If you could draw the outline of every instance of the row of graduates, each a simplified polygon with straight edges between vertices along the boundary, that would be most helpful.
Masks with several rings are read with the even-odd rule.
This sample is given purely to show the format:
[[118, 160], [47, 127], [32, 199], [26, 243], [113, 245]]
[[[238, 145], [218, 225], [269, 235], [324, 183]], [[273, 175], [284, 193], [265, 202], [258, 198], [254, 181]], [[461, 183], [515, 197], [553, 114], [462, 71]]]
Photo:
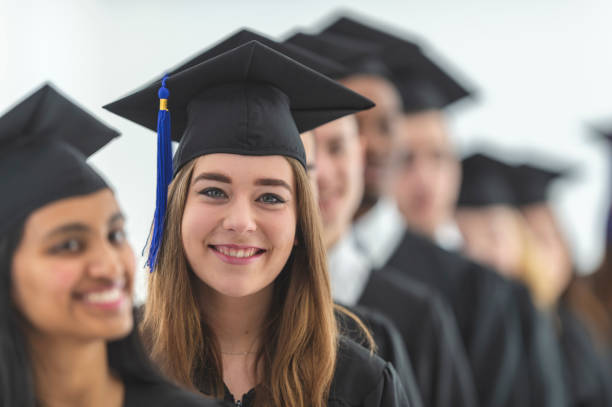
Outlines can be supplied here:
[[[148, 296], [134, 323], [130, 301], [134, 274], [133, 255], [123, 233], [123, 217], [109, 186], [84, 160], [118, 135], [47, 84], [0, 118], [2, 191], [11, 191], [1, 204], [3, 305], [0, 376], [2, 405], [216, 405], [218, 399], [241, 406], [520, 406], [609, 405], [607, 378], [597, 360], [577, 352], [570, 338], [585, 338], [582, 328], [558, 330], [555, 319], [534, 305], [528, 287], [458, 253], [441, 239], [447, 218], [426, 215], [437, 211], [438, 195], [416, 188], [410, 175], [418, 160], [414, 133], [425, 146], [448, 140], [441, 128], [445, 107], [470, 93], [428, 58], [417, 44], [345, 16], [316, 34], [297, 33], [282, 43], [243, 29], [105, 109], [158, 132], [158, 184], [155, 220], [150, 243]], [[443, 149], [431, 156], [442, 165], [451, 165], [450, 152]], [[406, 132], [417, 123], [434, 132]], [[593, 355], [587, 337], [580, 351]], [[180, 144], [172, 160], [170, 139]]]

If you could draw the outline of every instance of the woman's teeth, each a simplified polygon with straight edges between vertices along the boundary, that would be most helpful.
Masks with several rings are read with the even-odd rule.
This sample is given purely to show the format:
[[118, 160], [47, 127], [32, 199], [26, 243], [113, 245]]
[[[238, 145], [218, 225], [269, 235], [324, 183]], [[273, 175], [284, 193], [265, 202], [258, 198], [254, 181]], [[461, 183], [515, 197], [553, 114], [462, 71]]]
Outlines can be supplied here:
[[243, 249], [236, 249], [224, 247], [215, 247], [219, 252], [227, 256], [238, 258], [242, 258], [251, 257], [255, 255], [259, 250], [255, 248]]
[[85, 301], [92, 303], [106, 303], [118, 301], [122, 297], [123, 293], [122, 289], [118, 287], [113, 287], [113, 288], [103, 291], [89, 293], [84, 296]]

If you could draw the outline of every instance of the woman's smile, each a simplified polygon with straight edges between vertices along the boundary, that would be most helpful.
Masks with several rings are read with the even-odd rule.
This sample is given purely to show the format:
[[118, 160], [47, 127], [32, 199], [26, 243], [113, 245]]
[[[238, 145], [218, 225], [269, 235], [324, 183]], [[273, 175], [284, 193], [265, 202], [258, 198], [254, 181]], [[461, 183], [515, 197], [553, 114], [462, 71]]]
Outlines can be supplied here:
[[266, 252], [266, 250], [258, 247], [229, 244], [222, 244], [218, 245], [210, 245], [208, 246], [215, 254], [218, 258], [227, 263], [234, 265], [243, 265], [250, 264], [262, 257]]

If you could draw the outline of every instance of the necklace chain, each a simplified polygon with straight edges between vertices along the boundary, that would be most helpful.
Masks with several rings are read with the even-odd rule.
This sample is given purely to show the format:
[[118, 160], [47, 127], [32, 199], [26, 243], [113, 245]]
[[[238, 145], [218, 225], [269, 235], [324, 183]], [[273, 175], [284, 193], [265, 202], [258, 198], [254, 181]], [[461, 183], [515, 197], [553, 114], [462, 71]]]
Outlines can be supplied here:
[[241, 356], [245, 356], [249, 354], [253, 354], [257, 352], [248, 351], [242, 352], [227, 352], [221, 351], [222, 354], [229, 355]]

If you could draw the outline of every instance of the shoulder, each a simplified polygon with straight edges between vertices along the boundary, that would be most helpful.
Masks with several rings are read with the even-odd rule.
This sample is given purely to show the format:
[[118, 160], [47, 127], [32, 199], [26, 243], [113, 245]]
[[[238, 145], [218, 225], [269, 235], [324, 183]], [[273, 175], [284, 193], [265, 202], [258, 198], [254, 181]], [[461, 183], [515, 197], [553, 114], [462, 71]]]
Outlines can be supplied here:
[[165, 382], [129, 381], [125, 383], [125, 392], [124, 407], [138, 407], [142, 406], [155, 407], [169, 407], [174, 406], [197, 407], [214, 407], [223, 405], [219, 402], [214, 400], [206, 399], [202, 396], [183, 390], [172, 384]]
[[340, 405], [359, 406], [374, 392], [378, 392], [385, 386], [385, 382], [389, 381], [389, 377], [394, 378], [395, 372], [391, 366], [380, 358], [348, 338], [341, 337], [339, 341], [338, 352], [336, 367], [330, 394], [330, 401], [340, 402]]

